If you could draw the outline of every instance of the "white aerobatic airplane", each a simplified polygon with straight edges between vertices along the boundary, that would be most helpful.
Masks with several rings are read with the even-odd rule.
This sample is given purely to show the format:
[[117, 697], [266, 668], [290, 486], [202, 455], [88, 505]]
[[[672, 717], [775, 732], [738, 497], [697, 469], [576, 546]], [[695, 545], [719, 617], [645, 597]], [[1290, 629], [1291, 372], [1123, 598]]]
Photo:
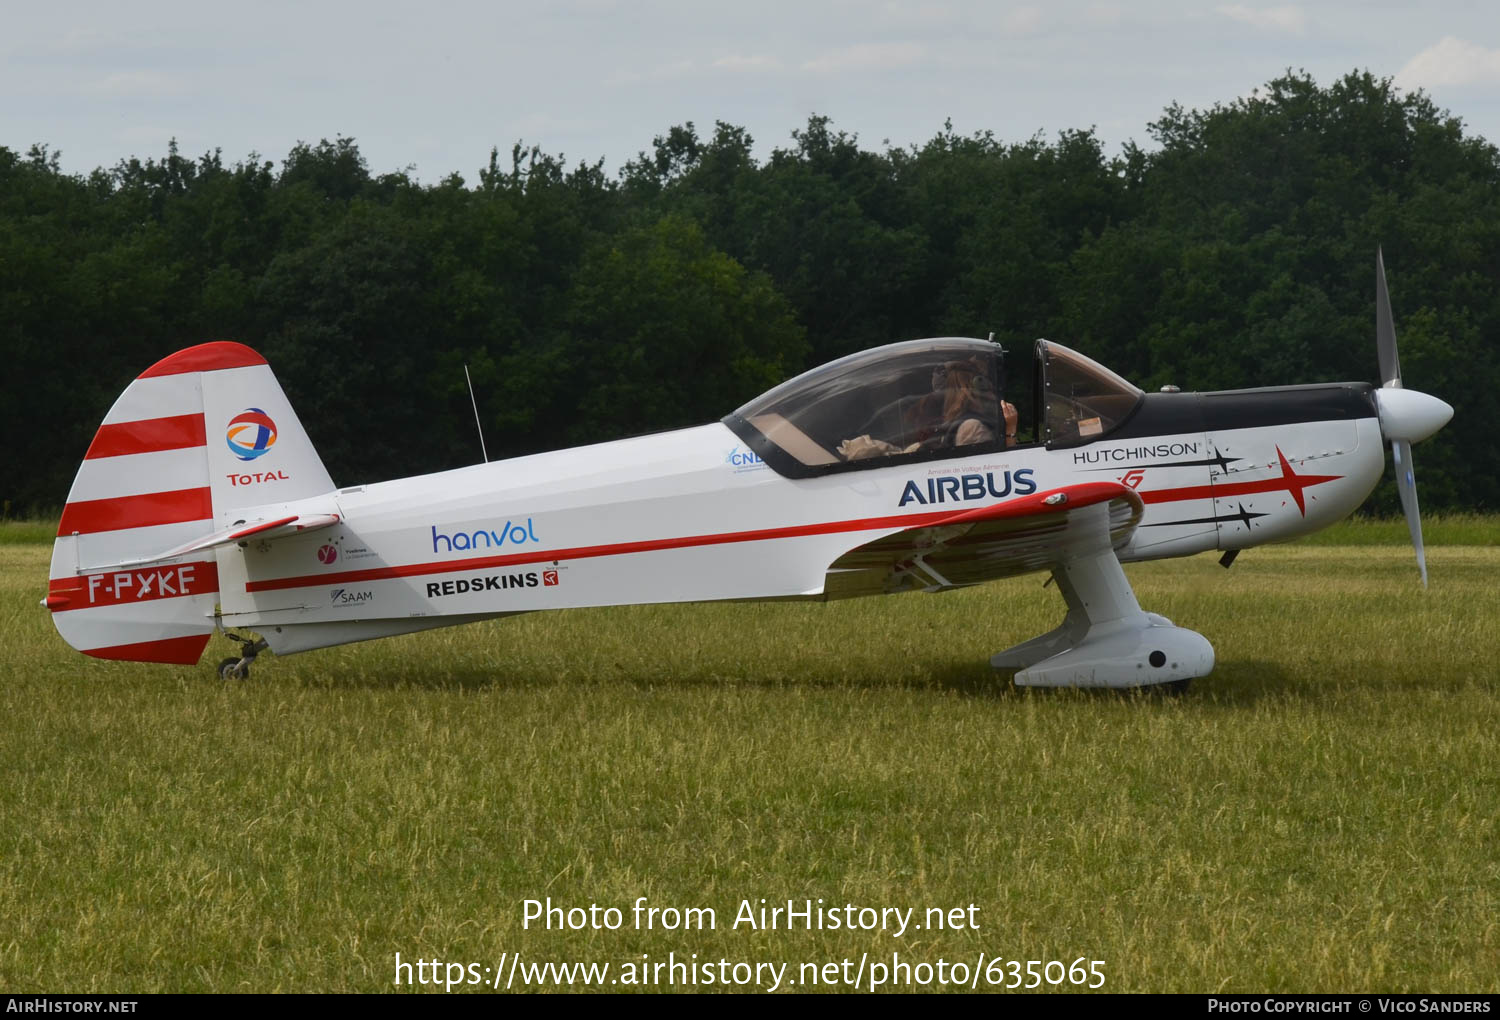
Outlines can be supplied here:
[[243, 679], [259, 650], [282, 654], [541, 610], [624, 604], [725, 600], [823, 600], [915, 590], [941, 591], [1032, 571], [1051, 570], [1068, 608], [1058, 629], [994, 655], [992, 663], [1022, 685], [1129, 687], [1185, 683], [1212, 670], [1215, 653], [1205, 637], [1140, 608], [1120, 564], [1222, 549], [1226, 567], [1240, 549], [1314, 532], [1356, 510], [1382, 476], [1388, 440], [1424, 584], [1426, 571], [1410, 463], [1410, 444], [1436, 432], [1453, 414], [1444, 401], [1402, 387], [1383, 269], [1377, 255], [1377, 343], [1383, 385], [1336, 383], [1219, 392], [1147, 394], [1097, 363], [1061, 345], [1037, 340], [1033, 417], [1013, 440], [999, 347], [985, 340], [949, 338], [898, 343], [852, 355], [787, 381], [714, 424], [375, 484], [336, 489], [263, 357], [239, 343], [213, 342], [177, 352], [143, 372], [113, 405], [87, 452], [62, 515], [44, 604], [69, 645], [100, 658], [194, 665], [216, 631], [254, 631], [218, 672]]

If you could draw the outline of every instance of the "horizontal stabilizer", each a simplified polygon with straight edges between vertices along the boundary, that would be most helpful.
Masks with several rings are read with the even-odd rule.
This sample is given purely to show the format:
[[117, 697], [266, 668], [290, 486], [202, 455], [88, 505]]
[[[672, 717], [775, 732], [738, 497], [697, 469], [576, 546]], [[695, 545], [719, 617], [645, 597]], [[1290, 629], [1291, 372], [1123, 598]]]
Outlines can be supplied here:
[[340, 516], [336, 513], [290, 515], [273, 519], [253, 521], [238, 521], [229, 527], [153, 555], [125, 560], [116, 563], [81, 566], [76, 570], [79, 575], [111, 570], [156, 564], [244, 541], [252, 537], [268, 540], [327, 527], [339, 522]]

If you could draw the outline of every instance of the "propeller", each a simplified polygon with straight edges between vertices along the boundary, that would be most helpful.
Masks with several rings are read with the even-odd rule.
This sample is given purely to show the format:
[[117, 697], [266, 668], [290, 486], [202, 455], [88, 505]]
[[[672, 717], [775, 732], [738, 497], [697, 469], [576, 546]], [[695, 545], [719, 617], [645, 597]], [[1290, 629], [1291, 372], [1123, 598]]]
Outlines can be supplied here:
[[1376, 306], [1376, 340], [1382, 384], [1375, 394], [1382, 434], [1391, 444], [1398, 490], [1416, 556], [1422, 583], [1426, 588], [1428, 580], [1423, 539], [1412, 465], [1411, 444], [1433, 434], [1451, 419], [1453, 410], [1446, 402], [1426, 394], [1404, 388], [1401, 378], [1394, 327], [1381, 250], [1377, 249]]
[[1377, 326], [1377, 345], [1382, 387], [1402, 387], [1396, 344], [1396, 339], [1381, 248], [1377, 248], [1376, 306]]

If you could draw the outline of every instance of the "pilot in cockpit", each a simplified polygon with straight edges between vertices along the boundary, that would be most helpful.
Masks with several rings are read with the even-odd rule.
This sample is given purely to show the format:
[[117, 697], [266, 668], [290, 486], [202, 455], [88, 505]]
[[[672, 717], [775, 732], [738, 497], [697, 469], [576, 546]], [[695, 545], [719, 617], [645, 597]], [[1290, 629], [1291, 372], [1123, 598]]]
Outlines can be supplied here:
[[998, 418], [1003, 418], [1006, 447], [1016, 443], [1018, 416], [1015, 406], [1005, 401], [999, 401], [1000, 416], [995, 414], [997, 397], [988, 377], [973, 360], [958, 360], [938, 365], [932, 369], [930, 393], [903, 402], [901, 414], [905, 444], [899, 445], [865, 435], [845, 440], [839, 447], [839, 453], [847, 460], [993, 442], [995, 437], [993, 427]]

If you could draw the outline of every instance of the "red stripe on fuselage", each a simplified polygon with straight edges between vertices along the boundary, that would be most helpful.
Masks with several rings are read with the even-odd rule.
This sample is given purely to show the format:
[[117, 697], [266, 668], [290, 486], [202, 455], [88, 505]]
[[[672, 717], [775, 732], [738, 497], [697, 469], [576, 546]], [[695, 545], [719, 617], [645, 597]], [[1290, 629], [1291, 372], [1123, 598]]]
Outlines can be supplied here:
[[1285, 491], [1289, 493], [1305, 517], [1304, 490], [1312, 486], [1339, 479], [1344, 476], [1297, 475], [1287, 459], [1277, 446], [1277, 452], [1283, 474], [1279, 477], [1254, 481], [1222, 482], [1207, 485], [1145, 491], [1139, 493], [1143, 502], [1149, 504], [1197, 499], [1220, 498], [1270, 492]]
[[65, 505], [57, 536], [63, 537], [76, 533], [83, 534], [212, 519], [211, 489], [205, 487], [74, 502]]
[[203, 414], [197, 413], [120, 423], [101, 425], [85, 456], [87, 460], [206, 446]]
[[[867, 530], [906, 529], [968, 523], [1074, 509], [1115, 498], [1131, 499], [1134, 494], [1122, 485], [1111, 483], [1088, 483], [1037, 493], [988, 507], [964, 508], [777, 528], [649, 540], [467, 559], [447, 562], [428, 562], [317, 575], [309, 575], [247, 582], [246, 591], [250, 593], [306, 587], [332, 583], [350, 583], [497, 568], [543, 562], [590, 558], [713, 545], [789, 538]], [[1048, 505], [1045, 501], [1058, 493], [1067, 493], [1066, 503]]]

